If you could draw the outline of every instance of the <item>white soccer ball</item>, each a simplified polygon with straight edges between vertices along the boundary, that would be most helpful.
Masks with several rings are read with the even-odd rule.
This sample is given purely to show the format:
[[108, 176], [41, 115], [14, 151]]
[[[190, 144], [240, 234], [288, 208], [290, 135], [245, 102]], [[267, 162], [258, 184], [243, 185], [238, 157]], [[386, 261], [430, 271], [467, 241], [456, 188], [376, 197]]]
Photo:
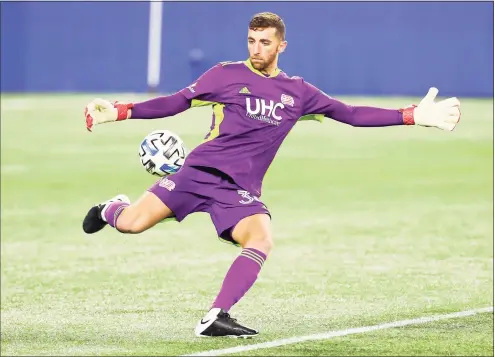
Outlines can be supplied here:
[[163, 177], [178, 172], [183, 165], [188, 152], [188, 151], [182, 139], [176, 134], [168, 130], [156, 130], [146, 135], [146, 136], [141, 143], [139, 149], [139, 155], [141, 164], [145, 169], [149, 173], [156, 176]]

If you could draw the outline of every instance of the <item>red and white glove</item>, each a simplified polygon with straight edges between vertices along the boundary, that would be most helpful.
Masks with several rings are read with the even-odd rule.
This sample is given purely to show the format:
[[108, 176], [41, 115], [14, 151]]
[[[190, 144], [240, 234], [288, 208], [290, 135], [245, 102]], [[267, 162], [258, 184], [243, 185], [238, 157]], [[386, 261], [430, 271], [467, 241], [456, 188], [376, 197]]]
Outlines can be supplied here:
[[113, 104], [109, 101], [98, 98], [90, 102], [85, 108], [84, 112], [86, 120], [86, 126], [88, 131], [92, 131], [93, 126], [99, 124], [110, 122], [123, 120], [128, 119], [129, 115], [129, 110], [133, 108], [133, 103], [126, 103], [114, 102]]
[[461, 115], [460, 108], [460, 102], [458, 98], [452, 97], [435, 103], [434, 100], [438, 93], [438, 89], [433, 87], [432, 87], [418, 105], [413, 105], [399, 110], [403, 113], [403, 120], [405, 125], [418, 125], [428, 127], [435, 127], [444, 130], [453, 131], [460, 119]]

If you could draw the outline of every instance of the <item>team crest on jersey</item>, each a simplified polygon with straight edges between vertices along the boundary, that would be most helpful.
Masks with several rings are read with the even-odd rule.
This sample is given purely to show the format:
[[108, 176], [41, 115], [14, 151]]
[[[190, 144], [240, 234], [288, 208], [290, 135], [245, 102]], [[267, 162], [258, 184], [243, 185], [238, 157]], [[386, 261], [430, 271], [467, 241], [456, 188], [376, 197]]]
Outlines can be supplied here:
[[285, 105], [287, 105], [293, 107], [294, 105], [294, 100], [292, 96], [284, 94], [282, 94], [281, 97], [281, 103]]

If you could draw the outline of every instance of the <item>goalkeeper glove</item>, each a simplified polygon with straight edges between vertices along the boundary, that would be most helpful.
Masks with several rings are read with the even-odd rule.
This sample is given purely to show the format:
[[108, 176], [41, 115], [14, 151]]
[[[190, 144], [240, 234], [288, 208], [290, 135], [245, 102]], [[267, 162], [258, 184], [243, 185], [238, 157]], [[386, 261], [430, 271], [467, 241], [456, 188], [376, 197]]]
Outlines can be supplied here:
[[90, 102], [85, 108], [84, 112], [86, 120], [86, 126], [88, 131], [92, 131], [93, 126], [99, 124], [110, 122], [123, 120], [128, 119], [128, 110], [134, 107], [132, 103], [126, 103], [114, 102], [113, 104], [108, 101], [101, 99], [97, 98]]
[[427, 127], [436, 127], [443, 130], [453, 131], [460, 119], [461, 114], [460, 109], [460, 102], [458, 98], [452, 97], [435, 103], [434, 100], [438, 93], [438, 89], [433, 87], [432, 87], [418, 105], [409, 106], [400, 110], [403, 114], [403, 120], [406, 125], [414, 125], [414, 124]]

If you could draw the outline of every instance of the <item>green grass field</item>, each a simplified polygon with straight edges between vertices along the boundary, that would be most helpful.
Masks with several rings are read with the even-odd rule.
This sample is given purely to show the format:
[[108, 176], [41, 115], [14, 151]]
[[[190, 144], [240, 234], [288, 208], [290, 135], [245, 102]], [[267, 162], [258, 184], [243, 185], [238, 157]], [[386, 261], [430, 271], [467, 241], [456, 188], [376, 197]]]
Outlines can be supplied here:
[[[493, 306], [493, 100], [462, 99], [462, 122], [453, 133], [422, 127], [354, 128], [332, 121], [299, 123], [287, 139], [265, 178], [263, 200], [272, 209], [275, 251], [267, 261], [257, 283], [231, 312], [240, 321], [262, 331], [255, 340], [197, 339], [192, 330], [214, 299], [226, 271], [240, 250], [218, 241], [207, 214], [194, 214], [181, 223], [164, 223], [140, 235], [122, 235], [109, 228], [91, 237], [82, 232], [81, 221], [90, 206], [123, 192], [135, 201], [155, 180], [140, 167], [137, 152], [139, 141], [152, 129], [165, 128], [177, 131], [191, 148], [200, 143], [210, 124], [209, 108], [193, 109], [173, 118], [105, 124], [88, 133], [85, 128], [83, 108], [94, 95], [1, 95], [1, 355], [181, 355], [426, 316]], [[424, 355], [493, 356], [493, 312], [479, 315], [246, 352], [250, 355], [314, 355], [341, 356]], [[344, 98], [348, 103], [397, 107], [419, 100], [415, 98]], [[135, 100], [148, 97], [124, 94], [102, 96], [109, 99]]]

